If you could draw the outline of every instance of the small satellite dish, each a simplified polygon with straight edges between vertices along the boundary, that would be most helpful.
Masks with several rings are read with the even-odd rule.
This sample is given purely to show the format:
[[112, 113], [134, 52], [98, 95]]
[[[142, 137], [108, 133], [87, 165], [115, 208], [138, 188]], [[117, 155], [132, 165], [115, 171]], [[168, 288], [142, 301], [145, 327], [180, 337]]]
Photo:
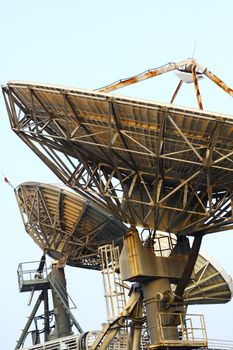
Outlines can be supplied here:
[[[188, 84], [193, 83], [193, 76], [191, 71], [189, 70], [180, 70], [180, 69], [175, 71], [175, 74], [179, 79]], [[197, 72], [196, 71], [196, 75], [198, 80], [203, 78], [203, 75], [201, 73]]]
[[225, 303], [231, 300], [233, 293], [233, 282], [231, 277], [215, 262], [213, 258], [202, 252], [198, 256], [194, 269], [195, 273], [195, 279], [190, 281], [188, 285], [185, 290], [184, 297], [184, 302], [187, 304], [216, 304]]
[[26, 231], [40, 248], [54, 259], [58, 260], [64, 257], [68, 265], [90, 269], [100, 270], [100, 260], [98, 254], [98, 247], [102, 245], [108, 244], [114, 241], [116, 246], [121, 246], [124, 233], [127, 231], [127, 227], [118, 219], [114, 217], [106, 210], [86, 199], [63, 188], [56, 186], [34, 182], [27, 182], [20, 185], [16, 188], [16, 197], [24, 223]]

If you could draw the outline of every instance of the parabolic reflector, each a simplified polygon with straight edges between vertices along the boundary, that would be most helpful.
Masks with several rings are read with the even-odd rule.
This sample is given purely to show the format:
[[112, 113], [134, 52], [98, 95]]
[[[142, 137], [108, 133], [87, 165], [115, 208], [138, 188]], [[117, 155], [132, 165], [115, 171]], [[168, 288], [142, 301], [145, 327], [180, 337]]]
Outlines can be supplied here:
[[113, 240], [116, 246], [122, 246], [122, 238], [127, 229], [119, 220], [113, 217], [110, 213], [94, 204], [88, 200], [62, 188], [35, 182], [26, 182], [17, 187], [15, 191], [17, 200], [24, 223], [26, 231], [41, 249], [55, 259], [66, 258], [69, 265], [91, 269], [100, 269], [100, 260], [98, 256], [98, 247], [102, 245], [112, 243]]
[[113, 215], [121, 218], [123, 222], [180, 234], [194, 235], [199, 232], [204, 233], [216, 232], [232, 228], [233, 162], [233, 117], [195, 109], [178, 107], [173, 105], [124, 97], [92, 91], [21, 82], [11, 82], [2, 87], [12, 128], [23, 140], [50, 168], [64, 183], [83, 195], [110, 210]]
[[232, 279], [213, 259], [204, 253], [202, 251], [198, 256], [194, 269], [195, 275], [195, 279], [190, 282], [186, 288], [184, 294], [184, 300], [186, 304], [214, 304], [225, 303], [231, 300], [233, 293], [233, 284]]

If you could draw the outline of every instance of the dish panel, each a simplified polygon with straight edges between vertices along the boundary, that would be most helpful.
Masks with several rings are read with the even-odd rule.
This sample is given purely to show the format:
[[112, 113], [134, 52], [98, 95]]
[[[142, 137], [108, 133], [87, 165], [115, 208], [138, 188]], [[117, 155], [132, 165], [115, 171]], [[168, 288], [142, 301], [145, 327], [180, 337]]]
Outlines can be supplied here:
[[135, 99], [92, 91], [21, 82], [10, 82], [3, 89], [12, 128], [24, 141], [52, 170], [62, 181], [82, 195], [104, 207], [126, 223], [182, 234], [193, 235], [198, 232], [209, 233], [233, 228], [232, 207], [231, 203], [233, 183], [233, 117], [151, 101]]
[[100, 269], [100, 263], [98, 253], [98, 247], [113, 242], [121, 247], [123, 234], [126, 232], [126, 226], [116, 219], [108, 212], [89, 201], [75, 194], [58, 187], [43, 184], [35, 182], [28, 182], [20, 185], [16, 190], [16, 197], [24, 223], [26, 231], [41, 249], [55, 259], [66, 258], [69, 265], [91, 269]]

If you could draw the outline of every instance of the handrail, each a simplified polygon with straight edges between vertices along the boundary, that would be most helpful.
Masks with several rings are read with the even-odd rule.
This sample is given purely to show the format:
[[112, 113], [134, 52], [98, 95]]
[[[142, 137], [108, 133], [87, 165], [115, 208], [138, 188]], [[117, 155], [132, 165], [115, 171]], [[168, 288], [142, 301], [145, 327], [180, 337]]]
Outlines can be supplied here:
[[[58, 345], [62, 350], [62, 346], [65, 350], [65, 346], [70, 350], [75, 350], [79, 349], [79, 345], [80, 335], [73, 335], [68, 337], [60, 338], [55, 340], [49, 341], [43, 344], [34, 345], [26, 348], [21, 349], [24, 350], [53, 350], [58, 349]], [[233, 341], [224, 340], [210, 339], [208, 340], [209, 346], [208, 344], [208, 349], [223, 350], [233, 350]], [[93, 332], [95, 333], [95, 337], [93, 339], [95, 338], [98, 333], [99, 332]]]
[[51, 272], [48, 276], [48, 279], [52, 288], [56, 294], [57, 294], [61, 301], [63, 306], [69, 315], [74, 324], [79, 332], [82, 333], [83, 331], [79, 323], [74, 316], [71, 311], [69, 305], [69, 301], [71, 301], [73, 305], [72, 309], [76, 308], [76, 306], [74, 302], [69, 295], [64, 289], [64, 288], [59, 281], [55, 278], [54, 277], [52, 273]]
[[49, 341], [43, 344], [40, 344], [21, 349], [23, 350], [55, 350], [59, 349], [64, 350], [62, 349], [76, 350], [78, 349], [78, 345], [79, 335], [74, 335], [76, 336], [71, 336], [57, 339], [55, 340]]
[[[40, 279], [47, 279], [47, 277], [51, 269], [52, 268], [48, 268], [46, 264], [45, 264], [42, 272], [38, 272], [38, 266], [40, 262], [41, 261], [32, 261], [28, 262], [24, 262], [19, 264], [17, 269], [18, 283], [20, 291], [21, 291], [21, 288], [25, 281], [32, 281], [39, 278]], [[25, 268], [25, 266], [26, 265], [30, 268]]]
[[225, 350], [232, 350], [233, 348], [233, 340], [222, 340], [212, 339], [208, 339], [208, 349]]
[[[177, 344], [182, 345], [195, 344], [199, 344], [204, 347], [207, 346], [207, 337], [204, 319], [203, 315], [197, 314], [174, 313], [162, 312], [158, 312], [158, 317], [159, 337], [160, 335], [159, 343], [164, 344]], [[177, 333], [177, 338], [171, 339], [166, 337], [166, 332], [174, 329]], [[173, 319], [177, 320], [174, 323], [174, 320], [171, 322], [172, 318]]]
[[[48, 273], [48, 279], [50, 283], [56, 289], [57, 289], [60, 295], [63, 299], [64, 301], [67, 297], [69, 301], [69, 308], [72, 309], [77, 309], [77, 307], [75, 303], [71, 297], [61, 284], [58, 279], [54, 278], [54, 276], [51, 272], [49, 275]], [[73, 305], [71, 306], [70, 307], [70, 302]]]

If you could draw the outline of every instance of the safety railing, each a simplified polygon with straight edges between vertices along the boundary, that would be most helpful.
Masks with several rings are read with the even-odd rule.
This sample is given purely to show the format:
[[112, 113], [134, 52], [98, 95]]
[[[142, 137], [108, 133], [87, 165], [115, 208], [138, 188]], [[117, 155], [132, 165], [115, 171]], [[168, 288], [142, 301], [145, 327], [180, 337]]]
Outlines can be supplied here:
[[[75, 335], [54, 340], [47, 342], [43, 344], [36, 345], [22, 349], [23, 350], [79, 350], [83, 348], [88, 349], [92, 344], [100, 332], [94, 331], [92, 332], [88, 332], [81, 336], [79, 335]], [[212, 339], [208, 339], [208, 350], [233, 350], [233, 341], [220, 340]], [[119, 349], [117, 345], [117, 337], [113, 341], [114, 344], [110, 344], [109, 349]], [[149, 345], [148, 343], [148, 339], [144, 339], [146, 340], [143, 347], [142, 343], [140, 349], [148, 349]], [[127, 349], [127, 344], [125, 344], [125, 347], [121, 345], [120, 349]], [[199, 343], [203, 342], [203, 339], [195, 339]], [[146, 338], [148, 337], [146, 333]], [[144, 338], [144, 335], [141, 336]]]
[[32, 281], [36, 279], [46, 279], [48, 275], [51, 270], [51, 268], [48, 268], [45, 263], [42, 272], [38, 272], [38, 267], [40, 263], [40, 261], [32, 261], [30, 262], [24, 262], [19, 264], [17, 271], [18, 281], [20, 291], [21, 290], [24, 283], [24, 282], [28, 281]]
[[59, 281], [57, 278], [56, 279], [52, 273], [51, 272], [48, 276], [48, 279], [53, 289], [57, 293], [59, 298], [61, 299], [62, 303], [68, 305], [69, 303], [69, 309], [77, 309], [75, 302], [73, 300], [64, 287]]
[[156, 256], [166, 257], [170, 255], [173, 250], [176, 243], [176, 241], [172, 235], [168, 233], [160, 234], [158, 232], [154, 245], [154, 252]]
[[80, 335], [74, 335], [57, 339], [49, 341], [43, 344], [34, 345], [26, 348], [21, 349], [24, 350], [80, 350], [84, 349], [88, 350], [93, 343], [97, 337], [99, 333], [99, 331], [90, 331], [92, 332], [87, 332]]
[[76, 336], [71, 336], [58, 339], [51, 341], [49, 341], [43, 344], [36, 345], [22, 349], [23, 350], [77, 350], [78, 348], [79, 336], [75, 335]]
[[211, 350], [233, 350], [233, 341], [220, 340], [214, 339], [208, 339], [208, 349]]
[[194, 346], [207, 347], [208, 342], [207, 339], [206, 326], [205, 328], [204, 316], [199, 314], [172, 313], [159, 312], [158, 315], [158, 329], [159, 339], [158, 343], [163, 346], [181, 346], [190, 347]]

